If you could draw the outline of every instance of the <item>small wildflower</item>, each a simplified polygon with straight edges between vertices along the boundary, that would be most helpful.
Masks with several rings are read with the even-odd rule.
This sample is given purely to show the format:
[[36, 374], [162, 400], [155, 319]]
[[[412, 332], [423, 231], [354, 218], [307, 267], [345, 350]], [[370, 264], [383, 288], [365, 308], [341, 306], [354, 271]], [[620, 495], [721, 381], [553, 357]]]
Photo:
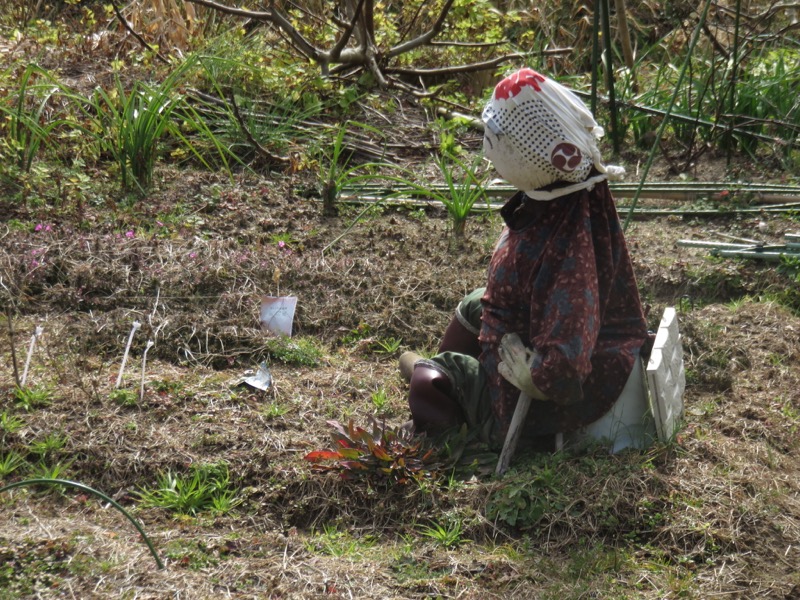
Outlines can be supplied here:
[[40, 223], [35, 226], [34, 231], [37, 232], [41, 231], [44, 227], [44, 225]]
[[189, 255], [189, 257], [193, 259], [197, 257], [197, 253], [195, 252], [191, 252]]
[[130, 230], [126, 232], [125, 235], [127, 238], [134, 238], [135, 236], [135, 234], [133, 230]]
[[286, 245], [286, 243], [282, 240], [278, 242], [278, 246], [280, 249], [284, 249]]

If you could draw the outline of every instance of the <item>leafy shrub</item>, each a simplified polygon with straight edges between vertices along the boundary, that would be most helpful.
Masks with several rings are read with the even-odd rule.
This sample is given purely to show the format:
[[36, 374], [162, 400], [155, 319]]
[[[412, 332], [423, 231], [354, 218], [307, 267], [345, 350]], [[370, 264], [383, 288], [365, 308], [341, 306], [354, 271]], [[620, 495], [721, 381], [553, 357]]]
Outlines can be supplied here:
[[570, 501], [558, 481], [564, 482], [557, 477], [554, 466], [545, 465], [535, 471], [527, 473], [521, 478], [512, 478], [508, 480], [491, 495], [487, 507], [487, 517], [492, 520], [498, 520], [512, 526], [529, 527], [537, 524], [546, 514], [563, 508]]

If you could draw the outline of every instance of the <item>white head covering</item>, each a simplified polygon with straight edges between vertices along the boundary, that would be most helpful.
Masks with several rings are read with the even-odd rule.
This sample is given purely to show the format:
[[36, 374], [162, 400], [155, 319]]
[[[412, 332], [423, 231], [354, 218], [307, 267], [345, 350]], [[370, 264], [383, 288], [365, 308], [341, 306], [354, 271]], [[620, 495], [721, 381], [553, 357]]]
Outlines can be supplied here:
[[[484, 153], [502, 177], [533, 199], [548, 200], [590, 187], [609, 177], [616, 179], [624, 174], [624, 168], [603, 165], [596, 141], [605, 134], [584, 104], [568, 89], [530, 69], [524, 68], [510, 75], [497, 84], [490, 101], [484, 109], [482, 117], [485, 124]], [[574, 184], [548, 191], [538, 189], [558, 181], [570, 182]], [[601, 175], [588, 178], [593, 166]]]

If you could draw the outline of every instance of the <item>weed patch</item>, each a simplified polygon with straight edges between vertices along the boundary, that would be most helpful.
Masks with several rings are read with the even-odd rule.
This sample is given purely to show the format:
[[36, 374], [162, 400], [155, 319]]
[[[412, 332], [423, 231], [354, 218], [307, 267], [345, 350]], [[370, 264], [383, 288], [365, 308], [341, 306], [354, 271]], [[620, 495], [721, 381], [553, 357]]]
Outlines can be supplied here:
[[159, 508], [181, 515], [189, 515], [194, 516], [207, 510], [215, 514], [224, 514], [229, 512], [242, 501], [237, 498], [238, 490], [232, 486], [227, 465], [220, 463], [216, 464], [192, 465], [187, 474], [181, 475], [169, 471], [160, 475], [155, 487], [141, 489], [138, 494], [142, 507]]

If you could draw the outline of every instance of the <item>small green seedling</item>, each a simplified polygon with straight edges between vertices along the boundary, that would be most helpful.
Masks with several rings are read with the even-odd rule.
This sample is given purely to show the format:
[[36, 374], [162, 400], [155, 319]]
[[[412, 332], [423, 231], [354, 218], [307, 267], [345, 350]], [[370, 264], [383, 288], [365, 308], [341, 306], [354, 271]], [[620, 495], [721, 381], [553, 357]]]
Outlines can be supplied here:
[[12, 451], [10, 451], [5, 454], [0, 454], [0, 479], [3, 479], [27, 463], [25, 459], [20, 455]]
[[30, 412], [36, 409], [49, 406], [52, 402], [52, 393], [50, 389], [43, 387], [17, 387], [14, 392], [14, 398], [17, 404], [22, 407], [25, 411]]
[[435, 522], [428, 526], [420, 526], [419, 530], [422, 535], [434, 541], [438, 544], [445, 548], [454, 548], [462, 544], [464, 541], [462, 537], [463, 533], [462, 527], [462, 523], [460, 519], [451, 519], [444, 524]]
[[138, 395], [132, 390], [123, 388], [119, 388], [112, 391], [109, 395], [110, 400], [123, 407], [136, 407], [138, 404]]
[[7, 435], [12, 435], [21, 429], [25, 426], [25, 422], [22, 418], [4, 411], [0, 415], [0, 430], [3, 434], [3, 439]]
[[380, 354], [391, 355], [395, 354], [399, 349], [402, 343], [402, 338], [387, 337], [376, 340], [376, 352]]
[[381, 388], [371, 394], [371, 400], [376, 409], [379, 411], [383, 410], [386, 406], [388, 402], [388, 395], [385, 389]]

